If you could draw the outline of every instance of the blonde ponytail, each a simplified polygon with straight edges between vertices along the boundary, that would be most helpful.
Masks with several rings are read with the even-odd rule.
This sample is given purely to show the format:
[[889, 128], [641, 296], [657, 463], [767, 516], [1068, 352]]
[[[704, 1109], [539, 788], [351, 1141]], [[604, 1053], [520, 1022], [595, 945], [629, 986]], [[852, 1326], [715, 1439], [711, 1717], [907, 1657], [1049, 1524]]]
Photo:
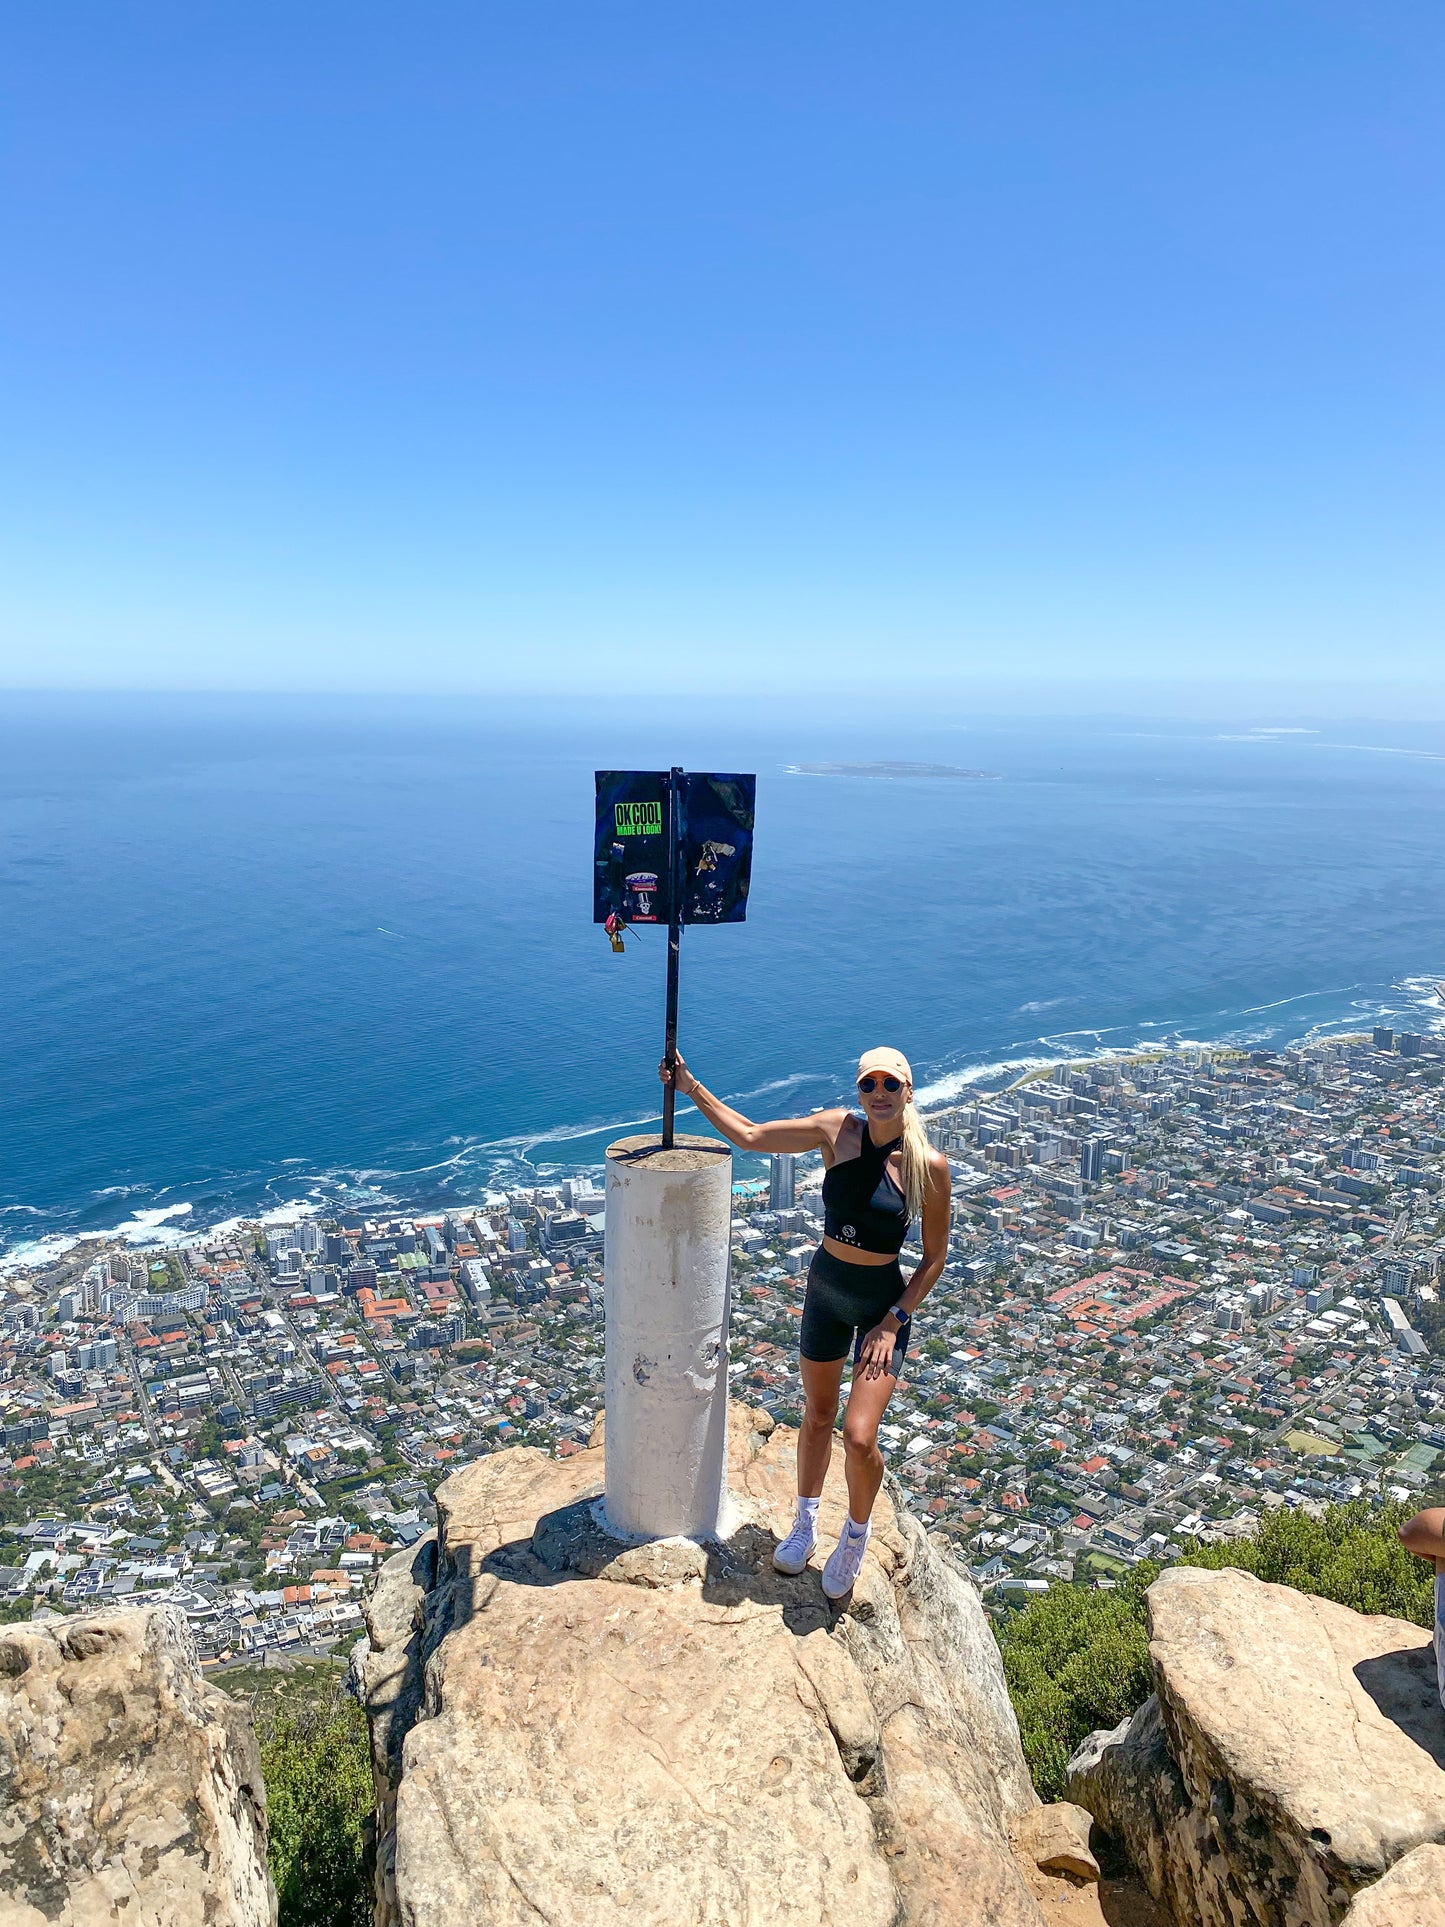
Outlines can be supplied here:
[[901, 1148], [901, 1161], [904, 1193], [910, 1222], [921, 1218], [929, 1183], [929, 1161], [931, 1146], [920, 1114], [911, 1098], [906, 1102]]

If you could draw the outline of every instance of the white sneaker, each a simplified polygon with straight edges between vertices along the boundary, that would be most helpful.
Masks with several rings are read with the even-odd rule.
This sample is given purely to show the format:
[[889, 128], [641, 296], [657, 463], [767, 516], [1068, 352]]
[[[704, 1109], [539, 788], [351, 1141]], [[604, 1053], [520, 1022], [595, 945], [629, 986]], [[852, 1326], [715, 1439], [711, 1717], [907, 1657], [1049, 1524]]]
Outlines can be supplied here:
[[825, 1564], [821, 1582], [824, 1593], [831, 1599], [838, 1600], [847, 1596], [852, 1590], [858, 1577], [870, 1534], [867, 1527], [858, 1532], [849, 1520], [836, 1547]]
[[798, 1517], [789, 1536], [775, 1548], [772, 1559], [775, 1569], [786, 1574], [795, 1575], [803, 1571], [818, 1543], [818, 1536], [815, 1522]]

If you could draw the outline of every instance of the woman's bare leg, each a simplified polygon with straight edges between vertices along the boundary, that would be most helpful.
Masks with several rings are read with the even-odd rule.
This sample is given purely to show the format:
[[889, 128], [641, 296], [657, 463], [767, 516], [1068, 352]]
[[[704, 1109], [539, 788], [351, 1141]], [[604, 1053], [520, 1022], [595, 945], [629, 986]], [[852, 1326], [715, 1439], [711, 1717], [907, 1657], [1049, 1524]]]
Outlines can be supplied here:
[[842, 1377], [846, 1359], [822, 1363], [801, 1357], [800, 1367], [805, 1397], [805, 1409], [799, 1432], [797, 1450], [798, 1495], [802, 1498], [815, 1498], [821, 1495], [830, 1459]]
[[883, 1477], [884, 1463], [877, 1441], [878, 1426], [897, 1385], [897, 1378], [886, 1371], [871, 1379], [855, 1370], [844, 1416], [843, 1426], [850, 1516], [861, 1525], [869, 1519]]

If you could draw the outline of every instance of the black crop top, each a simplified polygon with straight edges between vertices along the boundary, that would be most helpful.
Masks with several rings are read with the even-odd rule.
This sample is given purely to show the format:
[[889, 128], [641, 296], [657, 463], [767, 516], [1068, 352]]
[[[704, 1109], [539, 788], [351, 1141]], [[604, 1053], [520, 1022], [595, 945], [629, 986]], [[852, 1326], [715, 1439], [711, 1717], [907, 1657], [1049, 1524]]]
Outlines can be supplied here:
[[892, 1255], [900, 1251], [910, 1222], [905, 1196], [887, 1167], [890, 1154], [901, 1147], [901, 1138], [881, 1146], [874, 1144], [865, 1121], [861, 1120], [861, 1142], [859, 1156], [835, 1163], [825, 1174], [822, 1189], [825, 1212], [825, 1236], [862, 1250]]

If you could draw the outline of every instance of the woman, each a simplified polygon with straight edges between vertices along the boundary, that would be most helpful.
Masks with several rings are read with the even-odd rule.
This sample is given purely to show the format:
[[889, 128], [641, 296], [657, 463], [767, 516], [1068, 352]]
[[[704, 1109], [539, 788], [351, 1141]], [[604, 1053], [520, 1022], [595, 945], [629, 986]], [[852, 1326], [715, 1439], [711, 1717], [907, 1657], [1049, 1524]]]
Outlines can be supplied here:
[[[800, 1336], [800, 1366], [806, 1405], [797, 1448], [798, 1508], [793, 1528], [774, 1552], [774, 1566], [786, 1573], [801, 1573], [818, 1543], [817, 1508], [831, 1454], [842, 1376], [851, 1349], [854, 1367], [843, 1426], [850, 1517], [823, 1570], [822, 1587], [832, 1600], [847, 1597], [860, 1571], [884, 1464], [877, 1442], [878, 1425], [897, 1384], [914, 1313], [940, 1275], [946, 1257], [951, 1185], [947, 1159], [931, 1147], [913, 1100], [911, 1066], [896, 1049], [866, 1051], [858, 1063], [857, 1086], [864, 1117], [837, 1108], [794, 1119], [753, 1123], [707, 1090], [678, 1056], [675, 1086], [722, 1135], [741, 1149], [762, 1153], [822, 1152], [825, 1235], [809, 1269]], [[897, 1259], [911, 1221], [921, 1216], [923, 1261], [905, 1282]]]
[[1418, 1513], [1400, 1529], [1399, 1538], [1409, 1552], [1433, 1562], [1435, 1570], [1435, 1592], [1436, 1610], [1435, 1643], [1438, 1688], [1441, 1705], [1445, 1708], [1445, 1508], [1430, 1508]]

